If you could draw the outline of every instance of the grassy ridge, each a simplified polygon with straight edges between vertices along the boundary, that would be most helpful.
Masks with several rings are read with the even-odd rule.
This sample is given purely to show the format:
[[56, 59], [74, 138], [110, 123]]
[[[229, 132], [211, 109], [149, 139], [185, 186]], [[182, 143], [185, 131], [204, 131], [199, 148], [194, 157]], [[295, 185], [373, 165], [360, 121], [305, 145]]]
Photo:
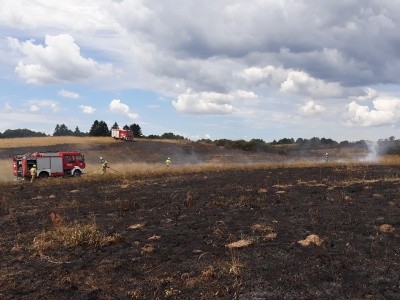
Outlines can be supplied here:
[[61, 136], [52, 137], [37, 137], [23, 138], [1, 139], [0, 142], [0, 149], [4, 149], [17, 148], [29, 146], [36, 147], [45, 146], [49, 146], [61, 144], [93, 144], [91, 143], [104, 144], [112, 142], [109, 137], [81, 137], [65, 136], [59, 137]]

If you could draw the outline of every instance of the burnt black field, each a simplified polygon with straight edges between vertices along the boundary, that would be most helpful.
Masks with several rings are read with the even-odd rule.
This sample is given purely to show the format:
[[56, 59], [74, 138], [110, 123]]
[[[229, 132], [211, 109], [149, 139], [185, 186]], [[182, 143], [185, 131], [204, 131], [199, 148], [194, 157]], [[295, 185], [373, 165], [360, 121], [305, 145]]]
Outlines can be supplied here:
[[[0, 185], [0, 299], [266, 299], [400, 299], [400, 235], [399, 167], [395, 166], [365, 165], [354, 166], [338, 165], [300, 168], [249, 169], [146, 177], [111, 175], [105, 177], [52, 179], [34, 182], [5, 182]], [[83, 239], [76, 245], [57, 243], [55, 234], [62, 228], [73, 229], [86, 225], [95, 226], [98, 234], [110, 239], [103, 243]], [[37, 245], [44, 233], [49, 236], [48, 245]], [[306, 245], [307, 237], [319, 237]]]

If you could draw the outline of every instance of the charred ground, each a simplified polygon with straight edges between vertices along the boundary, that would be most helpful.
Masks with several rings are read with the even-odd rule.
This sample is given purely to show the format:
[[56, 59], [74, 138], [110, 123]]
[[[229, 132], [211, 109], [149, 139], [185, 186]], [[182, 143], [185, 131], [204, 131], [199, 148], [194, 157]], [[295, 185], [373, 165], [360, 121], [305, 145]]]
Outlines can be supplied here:
[[[248, 168], [215, 172], [199, 172], [178, 175], [173, 173], [152, 177], [140, 178], [134, 174], [110, 175], [79, 180], [74, 178], [55, 179], [39, 182], [1, 183], [0, 188], [0, 249], [1, 253], [0, 274], [0, 298], [7, 299], [233, 299], [400, 299], [400, 235], [399, 167], [395, 166], [365, 165], [327, 165], [317, 167], [260, 169], [252, 170]], [[77, 243], [56, 238], [62, 228], [73, 229], [67, 233], [77, 239]], [[86, 224], [95, 227], [98, 240], [82, 229]], [[302, 246], [299, 242], [309, 236], [318, 237], [309, 246]]]

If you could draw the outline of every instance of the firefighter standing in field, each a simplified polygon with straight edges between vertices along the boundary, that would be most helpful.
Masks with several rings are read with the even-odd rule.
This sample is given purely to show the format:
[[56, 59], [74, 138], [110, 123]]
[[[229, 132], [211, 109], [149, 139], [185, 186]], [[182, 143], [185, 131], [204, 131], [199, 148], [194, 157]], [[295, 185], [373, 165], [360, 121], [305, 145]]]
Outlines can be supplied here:
[[171, 163], [171, 159], [168, 157], [165, 162], [165, 163], [168, 168]]
[[31, 167], [30, 171], [31, 177], [31, 182], [32, 182], [36, 179], [36, 175], [37, 171], [36, 164], [35, 164]]
[[102, 174], [106, 173], [107, 166], [108, 168], [107, 162], [104, 158], [103, 160], [103, 157], [98, 158], [100, 159], [99, 162], [101, 166], [101, 168]]
[[102, 164], [102, 174], [106, 173], [107, 167], [108, 169], [108, 165], [107, 161], [104, 161]]

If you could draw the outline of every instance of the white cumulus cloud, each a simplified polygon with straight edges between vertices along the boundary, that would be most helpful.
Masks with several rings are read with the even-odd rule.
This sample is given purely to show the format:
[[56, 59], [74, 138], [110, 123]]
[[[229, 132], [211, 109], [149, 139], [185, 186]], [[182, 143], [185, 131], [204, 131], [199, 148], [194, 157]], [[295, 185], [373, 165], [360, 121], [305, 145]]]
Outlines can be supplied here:
[[179, 95], [172, 103], [176, 110], [184, 113], [193, 114], [199, 114], [222, 115], [232, 114], [235, 110], [234, 101], [238, 101], [253, 100], [257, 99], [257, 95], [253, 92], [239, 90], [224, 94], [225, 93], [209, 92], [195, 92], [188, 90], [183, 94]]
[[270, 86], [279, 88], [281, 92], [316, 98], [338, 97], [342, 95], [342, 88], [339, 83], [326, 82], [320, 79], [316, 79], [306, 72], [289, 68], [287, 69], [270, 65], [263, 67], [252, 67], [244, 69], [241, 76], [247, 82], [256, 86]]
[[58, 103], [51, 100], [30, 100], [28, 103], [30, 112], [31, 111], [34, 112], [38, 111], [43, 108], [45, 109], [49, 109], [54, 112], [56, 112], [60, 111], [60, 108]]
[[241, 76], [248, 82], [255, 85], [259, 85], [278, 86], [287, 79], [289, 71], [283, 68], [277, 67], [270, 65], [264, 67], [252, 67], [244, 69]]
[[81, 105], [79, 106], [81, 110], [84, 114], [92, 114], [97, 110], [91, 106], [85, 105]]
[[302, 106], [301, 106], [299, 110], [301, 115], [308, 116], [319, 114], [324, 111], [325, 111], [325, 107], [315, 103], [314, 102], [313, 100], [310, 100]]
[[385, 98], [378, 98], [373, 101], [373, 109], [366, 105], [359, 105], [356, 101], [352, 101], [348, 106], [349, 119], [344, 124], [350, 127], [368, 127], [394, 124], [400, 120], [400, 99], [391, 98], [393, 99]]
[[137, 118], [138, 116], [138, 114], [137, 114], [131, 110], [129, 106], [123, 103], [122, 103], [120, 99], [115, 99], [110, 102], [109, 107], [110, 111], [116, 113], [121, 114], [133, 120]]
[[307, 96], [324, 98], [341, 96], [341, 88], [339, 84], [335, 83], [327, 83], [322, 80], [314, 78], [308, 74], [302, 71], [297, 71], [291, 70], [288, 74], [287, 78], [281, 85], [281, 91], [300, 95]]
[[375, 89], [368, 87], [367, 87], [363, 89], [363, 95], [361, 95], [354, 98], [358, 101], [371, 100], [372, 100], [378, 97], [378, 93]]
[[76, 99], [80, 98], [80, 95], [78, 93], [70, 91], [63, 89], [59, 91], [58, 94], [59, 95], [66, 98]]
[[232, 97], [229, 95], [213, 92], [208, 92], [194, 93], [189, 91], [185, 93], [178, 96], [177, 99], [172, 102], [173, 105], [178, 111], [191, 114], [212, 114], [223, 115], [233, 113]]
[[79, 46], [75, 42], [74, 38], [68, 34], [61, 34], [56, 36], [46, 35], [44, 45], [36, 44], [34, 40], [29, 40], [25, 42], [20, 42], [16, 39], [12, 38], [8, 38], [10, 48], [21, 53], [23, 56], [15, 68], [15, 72], [28, 83], [40, 84], [62, 82], [72, 82], [77, 81], [95, 76], [108, 75], [112, 74], [112, 68], [110, 64], [101, 64], [90, 58], [85, 58], [81, 55]]

